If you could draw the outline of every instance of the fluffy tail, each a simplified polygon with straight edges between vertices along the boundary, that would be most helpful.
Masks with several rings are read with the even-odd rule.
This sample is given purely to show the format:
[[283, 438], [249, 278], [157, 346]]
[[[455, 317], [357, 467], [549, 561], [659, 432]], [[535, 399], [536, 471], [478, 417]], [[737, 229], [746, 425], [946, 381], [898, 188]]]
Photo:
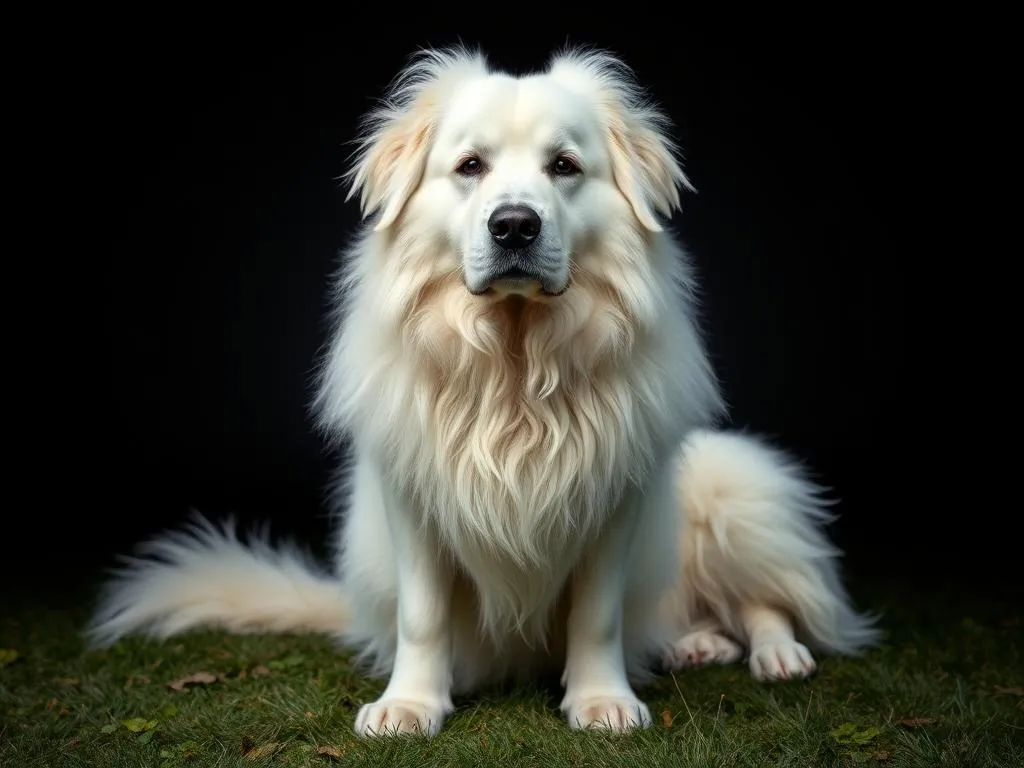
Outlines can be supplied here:
[[806, 644], [828, 652], [854, 655], [876, 643], [882, 634], [875, 626], [876, 616], [856, 612], [840, 580], [838, 563], [841, 553], [829, 540], [823, 528], [832, 520], [820, 487], [809, 481], [801, 468], [786, 455], [744, 434], [696, 432], [684, 444], [678, 485], [686, 515], [683, 552], [685, 614], [697, 619], [702, 606], [709, 608], [731, 633], [743, 636], [737, 605], [765, 605], [789, 612]]
[[106, 646], [131, 633], [163, 638], [196, 628], [219, 628], [238, 633], [263, 632], [321, 632], [339, 635], [348, 623], [349, 609], [339, 581], [322, 570], [311, 557], [291, 543], [273, 549], [263, 534], [244, 544], [236, 535], [234, 523], [230, 520], [217, 527], [200, 517], [184, 530], [165, 534], [139, 547], [138, 557], [125, 558], [125, 564], [104, 587], [87, 636], [94, 645]]

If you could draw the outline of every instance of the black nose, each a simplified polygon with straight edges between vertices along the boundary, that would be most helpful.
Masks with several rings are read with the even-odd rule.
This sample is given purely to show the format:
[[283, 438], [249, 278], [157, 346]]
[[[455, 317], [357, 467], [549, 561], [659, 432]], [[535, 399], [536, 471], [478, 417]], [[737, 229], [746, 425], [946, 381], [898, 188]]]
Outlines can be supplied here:
[[532, 243], [537, 237], [541, 230], [541, 220], [537, 213], [529, 207], [524, 205], [505, 205], [497, 208], [488, 219], [488, 228], [493, 240], [503, 248], [515, 250], [524, 248]]

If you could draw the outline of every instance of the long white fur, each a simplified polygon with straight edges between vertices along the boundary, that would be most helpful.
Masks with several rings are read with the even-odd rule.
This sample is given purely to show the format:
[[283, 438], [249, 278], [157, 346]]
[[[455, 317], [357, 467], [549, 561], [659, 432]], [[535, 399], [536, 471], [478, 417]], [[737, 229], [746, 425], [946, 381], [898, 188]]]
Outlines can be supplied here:
[[[317, 403], [321, 426], [330, 437], [352, 439], [355, 460], [345, 476], [337, 574], [327, 578], [293, 551], [275, 552], [258, 541], [250, 547], [207, 524], [160, 540], [150, 550], [163, 560], [137, 559], [108, 586], [92, 627], [92, 638], [106, 644], [134, 631], [162, 637], [196, 627], [332, 632], [356, 651], [372, 673], [390, 678], [382, 697], [360, 710], [355, 729], [368, 736], [391, 731], [436, 732], [452, 707], [450, 694], [491, 681], [561, 668], [570, 725], [621, 730], [651, 722], [630, 684], [646, 679], [656, 657], [672, 666], [738, 659], [740, 642], [750, 648], [751, 671], [761, 680], [806, 674], [814, 668], [808, 648], [855, 654], [878, 637], [871, 618], [855, 613], [837, 575], [836, 553], [822, 531], [828, 518], [816, 487], [782, 454], [747, 436], [708, 432], [724, 408], [696, 326], [693, 273], [684, 252], [656, 219], [675, 210], [685, 178], [663, 114], [646, 101], [625, 66], [604, 52], [570, 51], [556, 58], [546, 73], [517, 81], [489, 71], [481, 54], [456, 50], [424, 53], [411, 64], [369, 120], [349, 178], [370, 222], [355, 243], [338, 283], [338, 330], [324, 364]], [[553, 299], [502, 302], [470, 295], [463, 284], [458, 236], [472, 236], [488, 192], [506, 184], [498, 168], [489, 186], [457, 191], [445, 175], [446, 129], [459, 119], [460, 94], [512, 87], [526, 100], [556, 92], [588, 113], [578, 131], [597, 130], [600, 146], [573, 196], [530, 181], [550, 220], [544, 226], [571, 245], [571, 288]]]

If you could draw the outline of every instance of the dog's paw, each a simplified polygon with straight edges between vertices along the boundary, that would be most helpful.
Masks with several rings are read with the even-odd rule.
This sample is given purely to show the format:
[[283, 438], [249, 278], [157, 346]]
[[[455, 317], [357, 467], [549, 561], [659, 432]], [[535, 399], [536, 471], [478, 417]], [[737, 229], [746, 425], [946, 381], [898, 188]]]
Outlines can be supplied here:
[[663, 662], [666, 668], [673, 670], [685, 667], [698, 667], [714, 663], [729, 664], [739, 660], [743, 654], [742, 646], [720, 633], [706, 630], [700, 630], [685, 635], [669, 647], [664, 653]]
[[402, 699], [382, 699], [361, 707], [356, 718], [354, 729], [357, 735], [364, 737], [392, 736], [401, 734], [431, 736], [435, 735], [440, 729], [447, 714], [443, 706], [430, 706], [421, 702]]
[[805, 678], [811, 675], [816, 669], [816, 663], [807, 647], [795, 641], [789, 641], [772, 644], [765, 644], [751, 650], [749, 665], [752, 676], [757, 680], [763, 682], [778, 680]]
[[635, 696], [598, 696], [579, 700], [566, 707], [567, 717], [571, 730], [598, 729], [621, 733], [637, 728], [645, 728], [652, 724], [652, 720], [648, 707]]

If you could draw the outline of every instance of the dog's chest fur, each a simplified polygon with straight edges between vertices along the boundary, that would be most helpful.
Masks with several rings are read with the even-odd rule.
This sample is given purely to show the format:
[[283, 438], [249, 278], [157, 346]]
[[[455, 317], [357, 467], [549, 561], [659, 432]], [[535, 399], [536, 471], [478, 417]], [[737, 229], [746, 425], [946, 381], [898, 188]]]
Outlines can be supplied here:
[[646, 387], [634, 378], [653, 375], [639, 359], [636, 366], [610, 361], [596, 365], [581, 360], [569, 338], [559, 348], [543, 337], [543, 317], [533, 317], [528, 328], [516, 323], [522, 316], [490, 316], [500, 347], [473, 351], [453, 370], [415, 362], [416, 375], [394, 377], [407, 383], [405, 394], [393, 399], [409, 407], [394, 423], [402, 426], [406, 443], [418, 446], [415, 456], [405, 451], [392, 455], [393, 465], [400, 468], [417, 511], [434, 530], [479, 592], [483, 625], [500, 634], [514, 630], [527, 635], [542, 634], [545, 618], [587, 545], [596, 536], [630, 483], [640, 484], [657, 451], [658, 434], [639, 394]]

